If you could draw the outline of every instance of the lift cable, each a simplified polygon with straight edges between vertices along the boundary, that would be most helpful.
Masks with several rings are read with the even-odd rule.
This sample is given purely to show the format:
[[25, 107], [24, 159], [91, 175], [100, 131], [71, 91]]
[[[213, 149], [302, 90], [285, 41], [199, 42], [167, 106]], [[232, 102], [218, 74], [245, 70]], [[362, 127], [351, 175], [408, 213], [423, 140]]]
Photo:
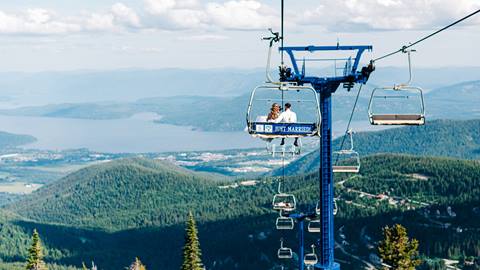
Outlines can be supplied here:
[[[284, 45], [284, 0], [281, 0], [281, 46], [283, 49]], [[281, 64], [283, 67], [284, 63], [284, 50], [282, 50], [281, 53]]]
[[401, 52], [405, 52], [408, 48], [412, 47], [434, 36], [463, 21], [468, 19], [468, 18], [472, 17], [477, 14], [480, 13], [480, 9], [479, 9], [474, 12], [450, 24], [420, 39], [413, 43], [411, 43], [407, 46], [404, 46], [396, 51], [393, 52], [372, 60], [372, 62], [375, 62], [380, 60], [391, 56]]
[[[360, 84], [360, 85], [352, 110], [346, 129], [345, 134], [343, 137], [340, 149], [341, 150], [343, 149], [345, 141], [349, 132], [351, 123], [354, 115], [359, 98], [363, 85], [364, 84]], [[337, 159], [335, 162], [339, 161], [338, 160], [338, 156]]]

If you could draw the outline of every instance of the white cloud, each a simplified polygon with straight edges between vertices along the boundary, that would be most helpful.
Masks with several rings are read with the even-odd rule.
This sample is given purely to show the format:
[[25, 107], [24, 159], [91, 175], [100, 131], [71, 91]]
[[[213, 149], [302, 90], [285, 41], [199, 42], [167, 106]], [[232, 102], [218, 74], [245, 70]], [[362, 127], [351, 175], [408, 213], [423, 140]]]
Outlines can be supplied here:
[[258, 1], [248, 0], [243, 0], [239, 1], [228, 1], [224, 3], [208, 3], [206, 7], [206, 11], [210, 20], [215, 25], [227, 29], [248, 30], [265, 29], [277, 24], [278, 20], [272, 9]]
[[132, 27], [140, 27], [141, 25], [140, 18], [134, 10], [121, 3], [117, 3], [112, 6], [111, 11], [114, 16], [116, 21]]
[[146, 11], [151, 14], [158, 15], [166, 14], [167, 13], [172, 10], [179, 9], [194, 9], [199, 7], [199, 2], [196, 0], [145, 0], [146, 7]]
[[215, 41], [225, 40], [229, 39], [229, 37], [224, 35], [208, 34], [203, 34], [199, 35], [196, 35], [182, 36], [178, 38], [178, 40], [187, 41], [202, 41], [217, 40]]
[[153, 16], [153, 20], [156, 27], [163, 28], [177, 28], [186, 29], [209, 28], [215, 28], [241, 30], [250, 30], [265, 29], [277, 24], [278, 20], [273, 9], [259, 1], [253, 0], [232, 0], [221, 3], [219, 2], [210, 2], [204, 5], [195, 0], [145, 0], [146, 11]]
[[[480, 1], [476, 0], [459, 0], [455, 1], [447, 0], [324, 0], [322, 4], [310, 10], [304, 11], [300, 16], [296, 18], [297, 22], [306, 25], [320, 25], [332, 31], [359, 31], [382, 30], [402, 30], [429, 29], [433, 27], [443, 26], [479, 8], [480, 8]], [[478, 23], [479, 19], [469, 21], [469, 23]]]
[[58, 20], [53, 12], [43, 9], [29, 9], [24, 12], [16, 14], [9, 14], [0, 10], [0, 33], [7, 34], [61, 34], [80, 30], [80, 27], [76, 24], [65, 21]]
[[121, 3], [115, 3], [108, 12], [102, 13], [84, 13], [74, 17], [64, 17], [57, 15], [54, 11], [40, 8], [28, 9], [22, 12], [14, 13], [8, 13], [0, 10], [0, 34], [23, 34], [46, 35], [74, 33], [88, 31], [120, 31], [124, 29], [138, 28], [141, 27], [140, 17], [132, 9]]
[[[99, 32], [114, 32], [161, 29], [178, 30], [187, 29], [214, 32], [218, 30], [264, 30], [270, 27], [278, 29], [279, 21], [279, 14], [278, 7], [274, 7], [257, 0], [208, 0], [204, 2], [197, 0], [144, 0], [144, 9], [138, 12], [124, 4], [119, 2], [104, 11], [84, 12], [75, 16], [61, 16], [54, 11], [40, 8], [30, 9], [15, 13], [9, 13], [0, 10], [0, 34], [63, 34], [92, 31]], [[346, 31], [353, 32], [357, 31], [429, 29], [444, 25], [473, 11], [480, 8], [480, 0], [323, 0], [316, 7], [298, 6], [288, 12], [287, 20], [289, 29], [295, 29], [296, 25], [313, 25], [325, 28], [333, 32], [339, 32]], [[476, 17], [464, 23], [480, 23], [480, 16]]]

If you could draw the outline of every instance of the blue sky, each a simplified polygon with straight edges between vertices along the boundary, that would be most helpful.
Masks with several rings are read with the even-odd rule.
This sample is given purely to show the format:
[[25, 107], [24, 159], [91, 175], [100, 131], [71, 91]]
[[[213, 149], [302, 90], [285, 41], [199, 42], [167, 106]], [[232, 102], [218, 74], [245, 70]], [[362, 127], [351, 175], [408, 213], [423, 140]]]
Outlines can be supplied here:
[[[186, 68], [248, 68], [263, 67], [265, 60], [266, 44], [260, 40], [268, 27], [278, 28], [279, 18], [279, 1], [237, 0], [112, 0], [62, 0], [18, 0], [0, 2], [0, 71], [37, 71], [58, 70], [177, 67]], [[324, 0], [320, 1], [306, 0], [298, 1], [286, 0], [287, 12], [286, 40], [289, 45], [305, 45], [309, 44], [328, 45], [335, 44], [337, 39], [343, 44], [373, 44], [374, 53], [365, 57], [368, 59], [398, 48], [480, 7], [480, 0]], [[429, 67], [450, 66], [477, 66], [480, 55], [476, 44], [480, 43], [480, 18], [476, 18], [417, 47], [418, 51], [414, 59], [417, 66]], [[405, 60], [400, 57], [394, 57], [380, 64], [386, 65], [405, 66]]]

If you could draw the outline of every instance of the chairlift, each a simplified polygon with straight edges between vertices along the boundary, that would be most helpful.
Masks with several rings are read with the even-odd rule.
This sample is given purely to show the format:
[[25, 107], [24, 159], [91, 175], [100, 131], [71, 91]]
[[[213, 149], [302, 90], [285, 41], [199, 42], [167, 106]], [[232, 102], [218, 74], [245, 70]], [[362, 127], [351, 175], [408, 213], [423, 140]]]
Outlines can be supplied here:
[[320, 201], [317, 201], [316, 207], [315, 210], [316, 215], [319, 216], [321, 215], [321, 206]]
[[333, 152], [333, 157], [334, 161], [333, 170], [334, 173], [359, 173], [360, 169], [360, 158], [359, 153], [354, 150], [353, 137], [353, 131], [348, 129], [347, 133], [349, 137], [350, 141], [350, 149], [342, 149], [338, 151]]
[[338, 212], [338, 208], [337, 204], [336, 199], [334, 199], [333, 206], [333, 215], [336, 215]]
[[[318, 200], [315, 211], [317, 216], [320, 216], [321, 214], [320, 200], [319, 202]], [[333, 213], [335, 216], [338, 212], [338, 207], [336, 201], [336, 199], [334, 199], [333, 206]]]
[[279, 182], [278, 188], [278, 192], [274, 197], [272, 203], [273, 209], [288, 212], [290, 212], [296, 209], [296, 199], [294, 195], [292, 194], [288, 194], [281, 191], [281, 182]]
[[[425, 125], [425, 108], [423, 91], [420, 87], [410, 86], [412, 79], [411, 54], [413, 50], [403, 51], [408, 54], [409, 74], [409, 79], [406, 83], [389, 87], [382, 87], [374, 88], [369, 103], [368, 110], [369, 120], [372, 125]], [[406, 112], [398, 112], [402, 110], [409, 110]], [[384, 112], [378, 111], [379, 109]]]
[[309, 253], [305, 254], [304, 259], [305, 266], [306, 265], [312, 265], [312, 266], [318, 263], [318, 258], [316, 254], [315, 253], [315, 245], [312, 245], [312, 253]]
[[[319, 130], [321, 122], [321, 118], [320, 107], [317, 92], [310, 86], [300, 86], [293, 83], [269, 83], [256, 87], [252, 92], [248, 106], [246, 119], [248, 133], [255, 137], [270, 140], [278, 138], [295, 138], [311, 136], [319, 136]], [[274, 102], [282, 106], [287, 103], [292, 104], [292, 109], [297, 115], [297, 119], [308, 118], [293, 123], [281, 122], [277, 122], [273, 119], [268, 121], [266, 115]], [[308, 104], [307, 108], [304, 104]]]
[[300, 155], [302, 147], [302, 144], [300, 139], [298, 139], [298, 146], [292, 145], [282, 145], [278, 146], [274, 144], [270, 143], [267, 143], [267, 150], [272, 156], [273, 157], [279, 156], [281, 157], [285, 157], [289, 155], [293, 156]]
[[286, 217], [282, 216], [282, 214], [280, 210], [280, 215], [276, 220], [276, 229], [279, 230], [292, 230], [294, 227], [294, 222], [293, 218], [289, 217]]
[[312, 219], [314, 220], [310, 220], [308, 226], [308, 232], [314, 233], [318, 233], [321, 232], [321, 224], [320, 219]]
[[291, 259], [293, 257], [293, 253], [291, 248], [284, 247], [283, 244], [283, 239], [280, 240], [281, 244], [281, 245], [277, 252], [277, 255], [279, 259]]

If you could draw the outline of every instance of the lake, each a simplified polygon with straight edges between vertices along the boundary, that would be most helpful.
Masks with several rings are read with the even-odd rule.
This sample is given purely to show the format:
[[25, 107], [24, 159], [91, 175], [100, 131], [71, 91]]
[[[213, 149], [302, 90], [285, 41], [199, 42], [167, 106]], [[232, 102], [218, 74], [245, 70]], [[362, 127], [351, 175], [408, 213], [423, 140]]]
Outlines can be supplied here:
[[[126, 119], [104, 120], [94, 120], [36, 117], [6, 116], [0, 116], [0, 130], [18, 134], [27, 134], [36, 137], [39, 141], [23, 146], [27, 148], [58, 150], [86, 148], [94, 151], [116, 153], [133, 153], [156, 152], [185, 151], [234, 149], [258, 147], [264, 147], [262, 140], [252, 138], [245, 132], [204, 132], [191, 129], [193, 128], [154, 123], [153, 120], [158, 119], [157, 115], [150, 113], [142, 113]], [[362, 130], [371, 127], [366, 123], [356, 123], [355, 126]], [[341, 134], [344, 125], [338, 125], [337, 134]]]

